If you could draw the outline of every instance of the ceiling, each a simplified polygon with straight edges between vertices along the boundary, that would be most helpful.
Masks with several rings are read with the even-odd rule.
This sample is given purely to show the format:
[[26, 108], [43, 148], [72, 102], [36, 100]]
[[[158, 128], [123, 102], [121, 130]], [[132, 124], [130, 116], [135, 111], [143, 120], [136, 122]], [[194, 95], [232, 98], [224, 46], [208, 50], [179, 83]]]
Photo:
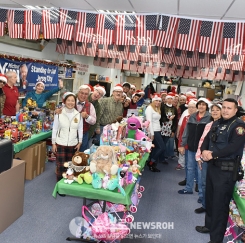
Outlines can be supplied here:
[[34, 6], [42, 6], [60, 8], [73, 9], [81, 11], [113, 10], [122, 11], [126, 11], [138, 13], [159, 13], [169, 15], [174, 15], [206, 19], [229, 20], [240, 20], [245, 21], [245, 13], [244, 15], [245, 4], [245, 0], [148, 0], [150, 1], [142, 0], [68, 0], [70, 1], [64, 0], [1, 0], [0, 7], [7, 8], [22, 8], [27, 5]]

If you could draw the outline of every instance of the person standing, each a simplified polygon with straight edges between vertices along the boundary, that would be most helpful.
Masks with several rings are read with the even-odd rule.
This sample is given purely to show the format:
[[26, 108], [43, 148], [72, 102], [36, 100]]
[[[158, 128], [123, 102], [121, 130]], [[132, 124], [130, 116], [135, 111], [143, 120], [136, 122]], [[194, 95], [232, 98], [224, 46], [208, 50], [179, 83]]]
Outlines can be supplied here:
[[[205, 226], [196, 226], [196, 230], [201, 233], [210, 233], [210, 239], [209, 243], [222, 243], [226, 229], [229, 212], [229, 205], [237, 178], [233, 177], [237, 172], [236, 164], [240, 162], [243, 152], [245, 140], [245, 123], [240, 119], [235, 116], [238, 108], [238, 104], [236, 100], [229, 98], [223, 101], [221, 113], [222, 118], [214, 122], [210, 130], [206, 136], [201, 147], [202, 155], [202, 159], [208, 162], [206, 185], [206, 207]], [[230, 169], [234, 171], [228, 170], [227, 163], [230, 163]]]
[[5, 74], [7, 78], [7, 83], [4, 85], [2, 89], [5, 94], [6, 97], [3, 110], [3, 115], [10, 116], [15, 116], [18, 111], [20, 106], [18, 101], [19, 95], [18, 88], [15, 86], [17, 81], [17, 76], [16, 72], [12, 71], [9, 71]]
[[64, 98], [64, 105], [65, 105], [60, 114], [56, 114], [54, 118], [53, 128], [52, 133], [52, 150], [56, 155], [56, 172], [57, 182], [63, 178], [62, 174], [65, 172], [64, 163], [65, 162], [71, 161], [73, 156], [75, 152], [79, 150], [82, 143], [83, 133], [83, 120], [79, 112], [75, 109], [76, 103], [76, 96], [72, 93], [68, 93]]
[[4, 75], [0, 73], [0, 118], [3, 114], [3, 109], [6, 97], [4, 91], [3, 93], [3, 89], [2, 89], [5, 84], [7, 81], [7, 77]]

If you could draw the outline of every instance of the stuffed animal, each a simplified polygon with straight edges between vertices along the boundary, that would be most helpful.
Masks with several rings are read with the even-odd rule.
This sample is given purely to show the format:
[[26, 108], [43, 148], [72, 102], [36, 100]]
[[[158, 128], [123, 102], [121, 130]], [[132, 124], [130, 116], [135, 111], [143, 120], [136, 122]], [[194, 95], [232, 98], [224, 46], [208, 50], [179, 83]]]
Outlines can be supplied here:
[[92, 181], [93, 179], [91, 174], [89, 170], [88, 172], [87, 172], [83, 174], [79, 174], [77, 180], [78, 183], [81, 184], [84, 182], [87, 184], [92, 184]]
[[95, 173], [95, 172], [113, 175], [116, 175], [117, 172], [119, 167], [118, 168], [117, 162], [116, 155], [115, 151], [113, 147], [108, 145], [103, 145], [99, 147], [98, 148], [95, 153], [94, 152], [91, 156], [90, 169], [91, 173]]
[[74, 170], [72, 168], [68, 168], [67, 172], [66, 173], [66, 180], [65, 178], [64, 183], [69, 184], [71, 184], [74, 180]]
[[131, 168], [131, 170], [133, 174], [137, 174], [141, 175], [141, 173], [139, 169], [140, 168], [141, 168], [139, 164], [138, 166], [138, 162], [136, 158], [135, 160], [133, 160]]
[[118, 171], [117, 177], [108, 181], [107, 185], [107, 189], [112, 190], [116, 190], [114, 189], [118, 188], [122, 195], [125, 196], [126, 194], [123, 188], [121, 187], [120, 182], [121, 176], [120, 178], [120, 173], [122, 169], [123, 168], [119, 168]]
[[92, 176], [92, 184], [93, 188], [98, 189], [100, 189], [102, 186], [102, 180], [98, 173], [93, 173]]

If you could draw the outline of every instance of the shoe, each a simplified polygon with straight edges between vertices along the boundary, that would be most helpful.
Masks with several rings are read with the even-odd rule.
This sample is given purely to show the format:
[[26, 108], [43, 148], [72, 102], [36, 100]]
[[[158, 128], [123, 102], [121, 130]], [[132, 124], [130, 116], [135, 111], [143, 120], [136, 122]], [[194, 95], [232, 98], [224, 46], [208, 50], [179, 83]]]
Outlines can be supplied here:
[[193, 192], [190, 192], [184, 189], [180, 190], [177, 192], [180, 194], [193, 194]]
[[211, 231], [209, 229], [204, 226], [196, 226], [195, 228], [197, 232], [202, 233], [208, 233]]
[[179, 164], [178, 164], [175, 169], [176, 170], [181, 170], [185, 168]]
[[61, 194], [57, 192], [58, 195], [62, 197], [63, 197], [67, 196], [65, 194]]
[[169, 163], [165, 160], [160, 163], [168, 165]]
[[160, 171], [157, 167], [156, 169], [156, 165], [157, 164], [148, 162], [147, 164], [149, 168], [150, 171], [155, 172], [160, 172]]
[[200, 214], [206, 212], [205, 208], [201, 207], [194, 210], [194, 212], [198, 214]]
[[187, 185], [186, 184], [186, 179], [178, 183], [178, 185], [183, 186]]
[[195, 188], [195, 192], [199, 192], [198, 188], [198, 184], [196, 182]]
[[199, 198], [198, 198], [197, 202], [200, 203], [202, 203], [203, 198], [201, 197]]

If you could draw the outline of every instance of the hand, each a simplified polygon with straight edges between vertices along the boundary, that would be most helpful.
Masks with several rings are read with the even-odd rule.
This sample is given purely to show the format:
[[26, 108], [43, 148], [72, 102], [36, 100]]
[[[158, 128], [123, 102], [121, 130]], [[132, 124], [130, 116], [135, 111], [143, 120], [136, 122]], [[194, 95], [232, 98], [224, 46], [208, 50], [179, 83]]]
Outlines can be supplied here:
[[185, 148], [183, 147], [179, 147], [178, 150], [181, 155], [184, 155], [185, 153]]
[[205, 149], [202, 153], [202, 157], [204, 161], [208, 161], [212, 159], [213, 158], [212, 155], [212, 151], [206, 150]]
[[55, 110], [55, 114], [61, 114], [62, 110], [61, 108], [56, 108]]
[[100, 128], [99, 128], [95, 130], [95, 133], [99, 135], [100, 133]]
[[197, 162], [200, 170], [202, 170], [202, 165], [203, 161], [202, 160], [198, 160]]
[[52, 146], [52, 150], [55, 154], [57, 152], [57, 148], [56, 144], [53, 144]]
[[174, 137], [176, 135], [174, 134], [176, 133], [172, 132], [170, 137]]
[[62, 89], [63, 87], [63, 80], [61, 79], [59, 79], [59, 88]]
[[74, 149], [76, 149], [76, 152], [79, 152], [80, 148], [82, 143], [78, 143]]
[[173, 115], [169, 117], [169, 120], [173, 120], [175, 116], [176, 115]]
[[151, 139], [153, 142], [154, 138], [154, 135], [151, 135]]
[[81, 113], [82, 118], [86, 119], [87, 117], [88, 119], [88, 115], [86, 111]]

